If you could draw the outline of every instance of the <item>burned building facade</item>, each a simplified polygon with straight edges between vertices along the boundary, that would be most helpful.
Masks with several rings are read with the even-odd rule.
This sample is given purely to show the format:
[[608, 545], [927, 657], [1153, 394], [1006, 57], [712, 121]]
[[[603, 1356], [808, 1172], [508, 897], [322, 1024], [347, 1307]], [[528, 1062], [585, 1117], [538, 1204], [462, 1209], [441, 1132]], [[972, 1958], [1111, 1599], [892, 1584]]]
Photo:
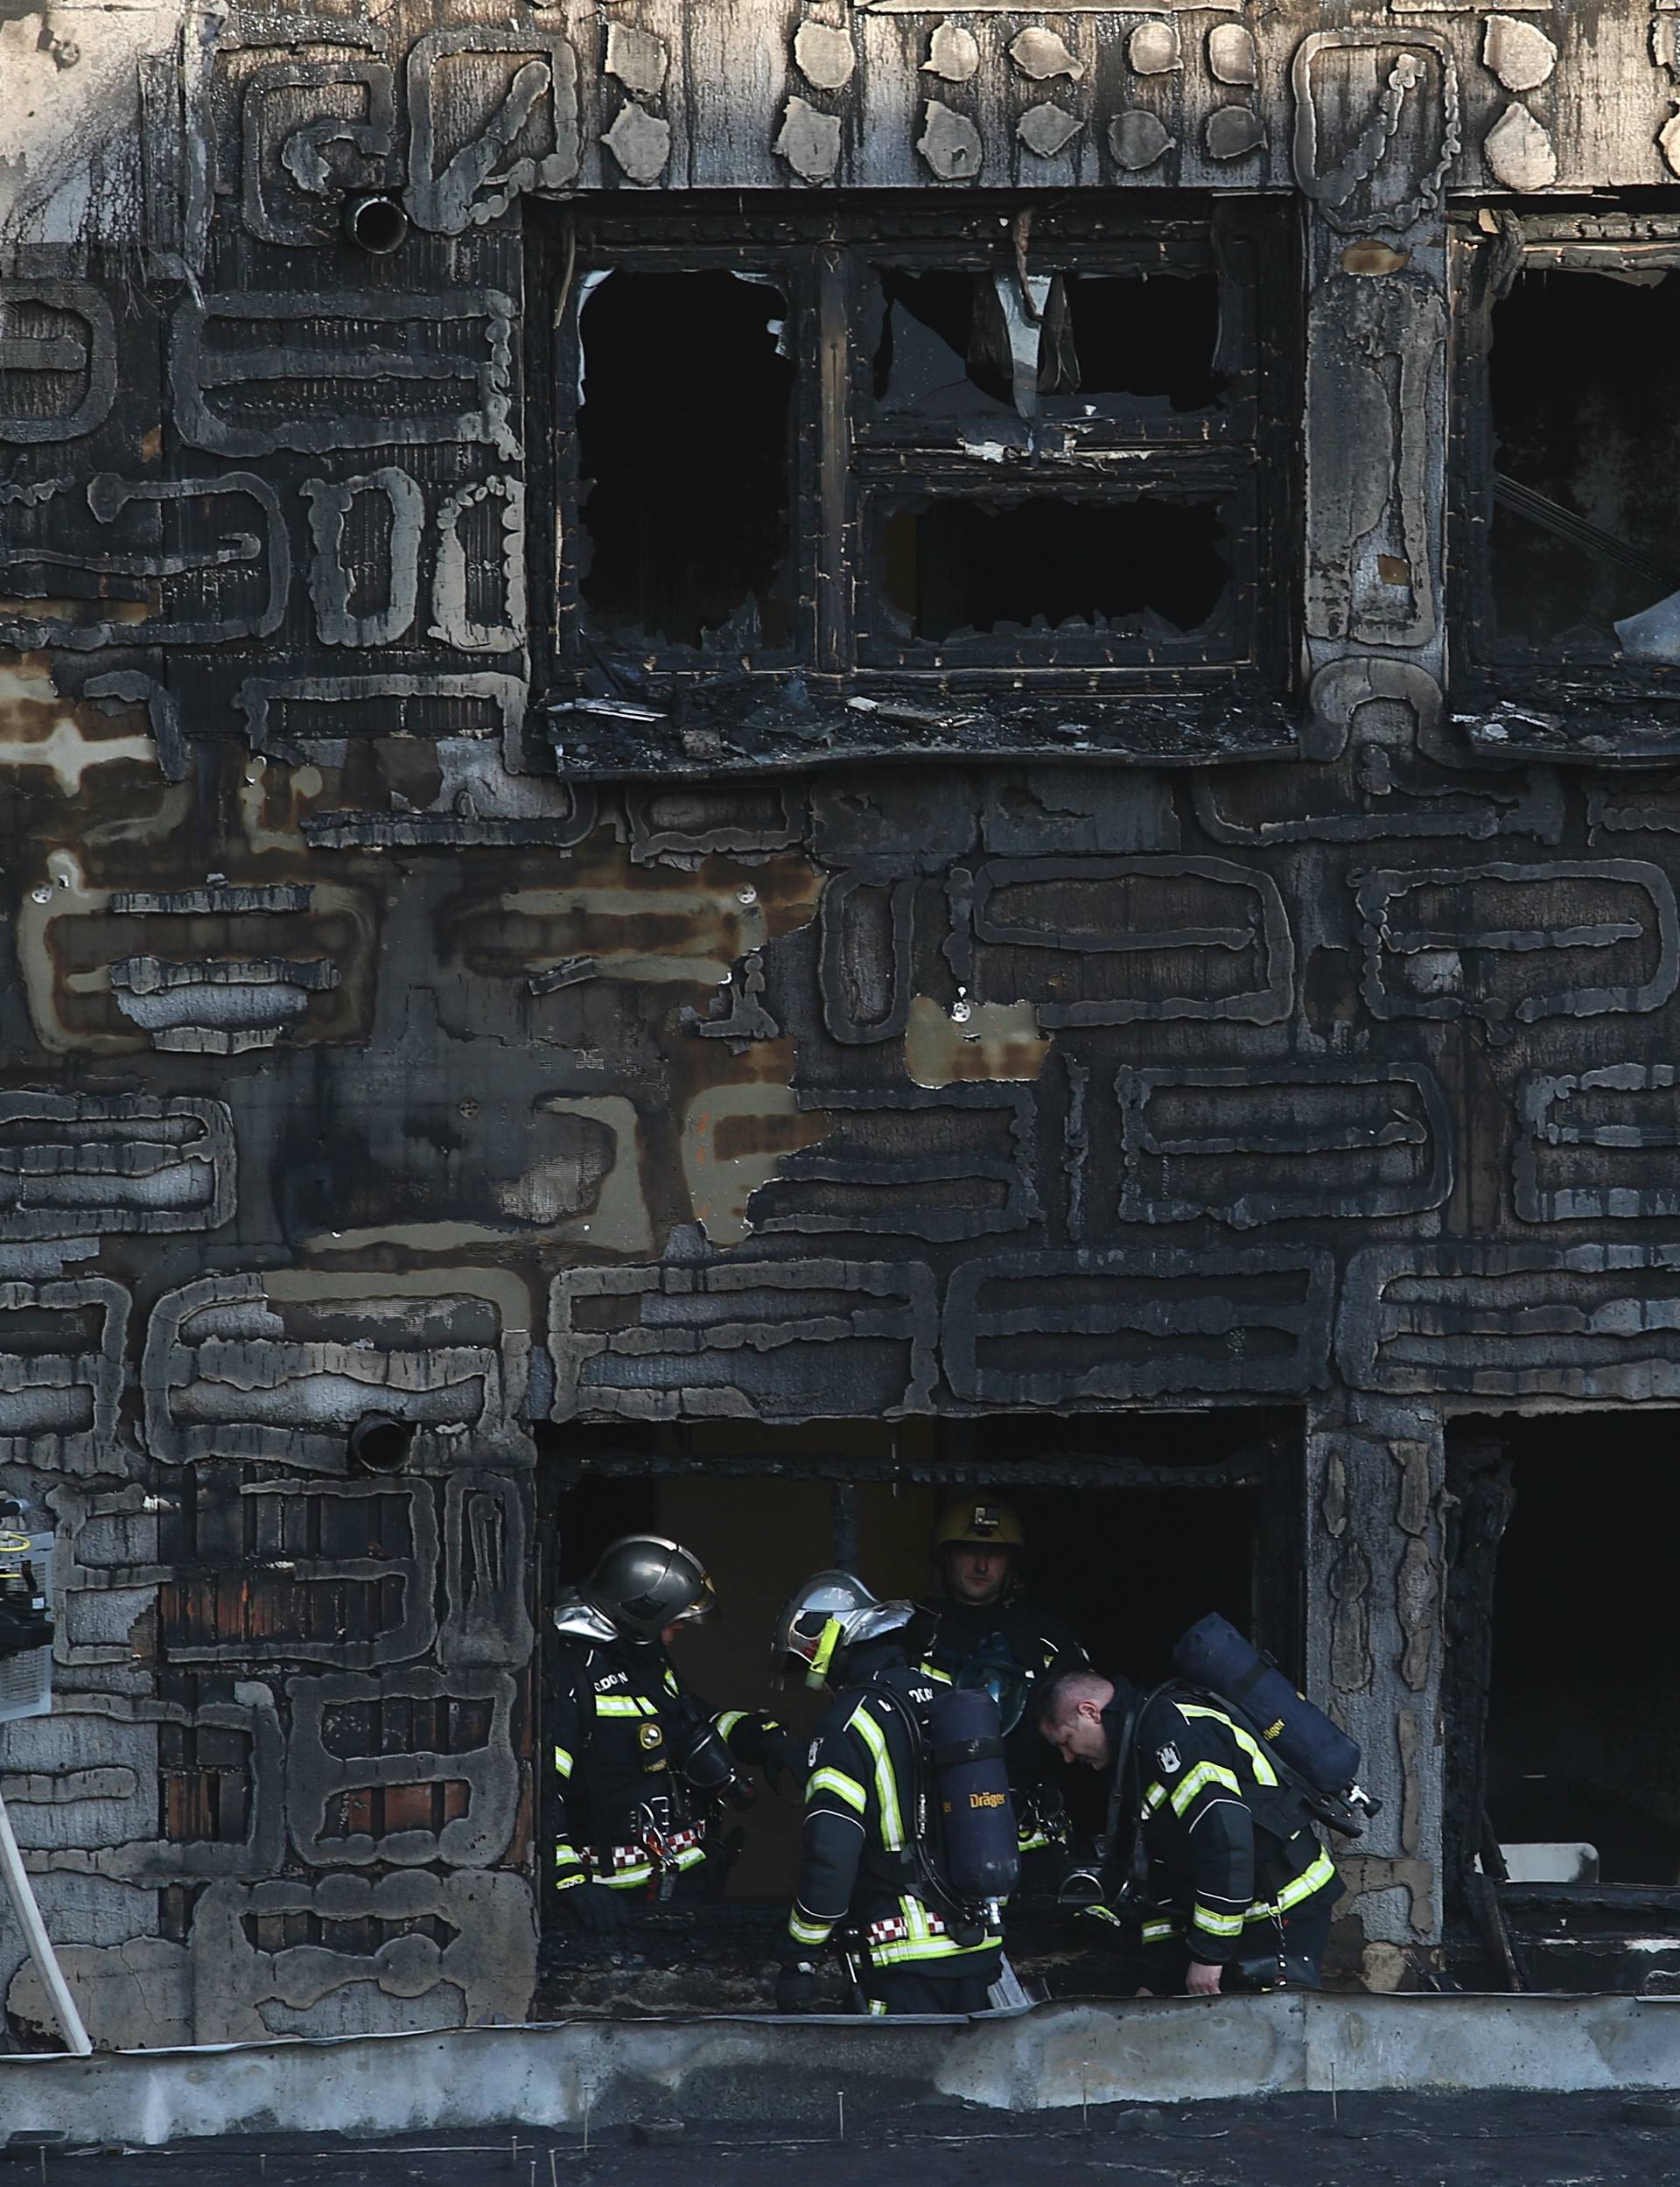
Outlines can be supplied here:
[[[753, 1686], [774, 1596], [832, 1556], [910, 1587], [941, 1484], [984, 1481], [1027, 1510], [1040, 1577], [1111, 1661], [1215, 1606], [1249, 1623], [1361, 1739], [1382, 1813], [1348, 1860], [1345, 1965], [1391, 1988], [1505, 1950], [1543, 1981], [1559, 1901], [1477, 1872], [1494, 1838], [1593, 1840], [1600, 1926], [1660, 1925], [1680, 1877], [1680, 1753], [1653, 1716], [1673, 1679], [1639, 1621], [1675, 1518], [1669, 1404], [1680, 1383], [1679, 565], [1670, 517], [1680, 439], [1680, 11], [1667, 0], [1369, 0], [945, 10], [907, 0], [254, 7], [48, 4], [0, 21], [0, 1481], [56, 1525], [56, 1708], [5, 1740], [5, 1793], [93, 2033], [120, 2044], [454, 2025], [531, 2013], [545, 1919], [541, 1631], [554, 1586], [621, 1522], [658, 1521], [703, 1549], [734, 1613], [698, 1675]], [[17, 2031], [45, 2015], [19, 1938], [0, 1927], [0, 1981]], [[786, 1887], [785, 1842], [738, 1868], [742, 1903]]]

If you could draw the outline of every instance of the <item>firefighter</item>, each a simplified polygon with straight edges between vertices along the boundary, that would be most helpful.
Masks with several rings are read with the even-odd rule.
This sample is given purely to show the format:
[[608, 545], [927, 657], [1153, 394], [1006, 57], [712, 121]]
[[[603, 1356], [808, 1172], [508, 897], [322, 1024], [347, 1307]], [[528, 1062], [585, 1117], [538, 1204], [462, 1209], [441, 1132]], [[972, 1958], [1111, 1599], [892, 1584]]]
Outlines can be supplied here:
[[1343, 1892], [1334, 1863], [1312, 1831], [1310, 1806], [1301, 1790], [1282, 1775], [1253, 1733], [1196, 1689], [1168, 1685], [1146, 1696], [1129, 1682], [1083, 1670], [1061, 1674], [1040, 1690], [1036, 1710], [1042, 1735], [1065, 1759], [1114, 1771], [1109, 1823], [1088, 1917], [1124, 1931], [1139, 1836], [1145, 1875], [1141, 1934], [1147, 1989], [1210, 1995], [1225, 1988], [1317, 1987], [1334, 1906]]
[[[1032, 1686], [1052, 1672], [1087, 1666], [1089, 1659], [1068, 1622], [1033, 1602], [1023, 1588], [1026, 1532], [1015, 1507], [981, 1490], [951, 1500], [940, 1513], [934, 1536], [934, 1586], [921, 1609], [925, 1621], [920, 1640], [921, 1665], [936, 1679], [950, 1683], [966, 1678], [991, 1686], [1006, 1719], [1019, 1716], [1009, 1735], [1006, 1754], [1020, 1829], [1019, 1854], [1050, 1856], [1066, 1842], [1062, 1798], [1043, 1742], [1034, 1735], [1029, 1706]], [[1026, 1881], [1054, 1888], [1064, 1863], [1053, 1856], [1027, 1868]]]
[[[818, 1954], [833, 1944], [844, 1951], [868, 2011], [966, 2014], [984, 2009], [1001, 1972], [1001, 1920], [996, 1899], [976, 1906], [958, 1903], [945, 1880], [932, 1791], [933, 1756], [920, 1713], [938, 1692], [908, 1652], [917, 1611], [909, 1602], [880, 1602], [848, 1573], [820, 1572], [794, 1595], [778, 1622], [773, 1651], [776, 1671], [835, 1695], [810, 1746], [800, 1875], [774, 1994], [779, 2012], [812, 2010]], [[1004, 1795], [998, 1794], [1006, 1851], [1013, 1840]]]
[[758, 1764], [775, 1790], [782, 1767], [798, 1768], [799, 1743], [762, 1712], [712, 1714], [682, 1686], [666, 1651], [678, 1628], [704, 1620], [713, 1608], [713, 1588], [697, 1556], [673, 1540], [652, 1534], [626, 1536], [605, 1549], [581, 1588], [564, 1592], [552, 1612], [559, 1643], [554, 1653], [550, 1707], [559, 1808], [555, 1879], [564, 1916], [584, 1934], [608, 1945], [620, 1939], [626, 1902], [670, 1896], [681, 1882], [683, 1896], [703, 1896], [709, 1832], [724, 1802], [748, 1805], [755, 1794], [746, 1765]]

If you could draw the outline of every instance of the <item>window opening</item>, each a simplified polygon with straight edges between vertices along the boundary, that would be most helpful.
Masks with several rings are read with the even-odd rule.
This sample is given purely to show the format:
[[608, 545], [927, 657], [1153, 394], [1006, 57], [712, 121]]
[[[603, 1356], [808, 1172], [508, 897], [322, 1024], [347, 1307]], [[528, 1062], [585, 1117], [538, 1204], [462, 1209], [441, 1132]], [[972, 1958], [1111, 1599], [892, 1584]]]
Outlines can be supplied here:
[[1578, 1416], [1501, 1423], [1513, 1463], [1514, 1504], [1497, 1561], [1487, 1736], [1487, 1807], [1503, 1847], [1589, 1846], [1594, 1874], [1578, 1879], [1629, 1885], [1680, 1883], [1680, 1735], [1672, 1704], [1680, 1683], [1680, 1636], [1672, 1612], [1671, 1545], [1680, 1521], [1680, 1483], [1671, 1462], [1677, 1416], [1662, 1412], [1642, 1419], [1617, 1415], [1613, 1462], [1594, 1473], [1591, 1495], [1582, 1477], [1582, 1449], [1603, 1433]]
[[1012, 373], [1006, 348], [1001, 358], [985, 332], [986, 299], [994, 291], [990, 277], [969, 273], [878, 268], [879, 330], [872, 357], [872, 391], [875, 405], [886, 414], [919, 413], [946, 416], [978, 412], [1001, 417], [1013, 412]]
[[1133, 398], [1132, 406], [1157, 413], [1180, 414], [1209, 408], [1220, 400], [1226, 386], [1225, 375], [1214, 369], [1221, 331], [1218, 278], [1211, 272], [1197, 275], [1131, 276], [1068, 275], [1064, 284], [1075, 368], [1067, 391], [1076, 389], [1086, 400], [1122, 395]]
[[566, 775], [665, 776], [877, 754], [998, 754], [1071, 735], [1094, 749], [1144, 757], [1187, 733], [1199, 749], [1298, 752], [1283, 694], [1295, 670], [1284, 629], [1292, 431], [1281, 386], [1289, 346], [1259, 340], [1260, 299], [1290, 296], [1294, 246], [1275, 207], [1223, 200], [1114, 223], [1059, 200], [1026, 217], [1002, 199], [906, 212], [859, 205], [771, 210], [696, 198], [646, 207], [532, 207], [530, 281], [553, 308], [530, 316], [528, 369], [555, 403], [528, 502], [536, 523], [550, 504], [556, 536], [536, 546], [536, 718]]
[[1680, 279], [1659, 268], [1629, 272], [1528, 271], [1494, 307], [1490, 375], [1494, 476], [1489, 554], [1494, 633], [1498, 651], [1574, 659], [1680, 662], [1680, 552], [1673, 543], [1673, 480], [1680, 468]]
[[1231, 573], [1219, 546], [1223, 532], [1217, 502], [1144, 499], [1103, 502], [1044, 494], [1026, 499], [942, 496], [897, 508], [880, 522], [878, 569], [885, 597], [901, 628], [917, 641], [940, 645], [990, 634], [1061, 630], [1112, 631], [1167, 641], [1204, 629], [1220, 610]]
[[787, 351], [788, 299], [770, 283], [722, 270], [673, 273], [618, 270], [592, 283], [579, 309], [581, 407], [577, 417], [580, 524], [579, 590], [592, 630], [650, 650], [784, 652], [792, 640], [793, 595], [790, 529], [794, 364]]
[[[848, 1563], [883, 1597], [930, 1595], [934, 1518], [951, 1495], [980, 1489], [1015, 1504], [1026, 1528], [1026, 1591], [1039, 1606], [1069, 1621], [1097, 1665], [1152, 1684], [1169, 1675], [1171, 1645], [1194, 1616], [1218, 1609], [1290, 1666], [1298, 1655], [1300, 1436], [1296, 1414], [1234, 1407], [1209, 1413], [1011, 1417], [960, 1425], [833, 1419], [773, 1429], [732, 1422], [642, 1429], [574, 1424], [540, 1431], [544, 1601], [584, 1575], [602, 1547], [628, 1531], [652, 1530], [686, 1542], [704, 1557], [718, 1593], [719, 1616], [676, 1635], [670, 1652], [686, 1684], [715, 1708], [766, 1708], [805, 1737], [828, 1704], [822, 1695], [771, 1686], [767, 1649], [775, 1616], [793, 1585], [822, 1565]], [[545, 1992], [568, 2008], [684, 2002], [718, 2010], [762, 2005], [763, 1976], [796, 1881], [802, 1810], [798, 1787], [723, 1821], [742, 1836], [713, 1900], [638, 1907], [637, 1970], [616, 1973], [580, 1957], [546, 1900]], [[1045, 1887], [1017, 1905], [1011, 1953], [1060, 1994], [1100, 1988], [1110, 1955], [1070, 1948], [1066, 1921]], [[1082, 1845], [1102, 1827], [1107, 1787], [1097, 1774], [1051, 1763]]]
[[1214, 273], [1165, 275], [1055, 273], [1029, 276], [1025, 287], [1012, 269], [973, 272], [875, 268], [878, 331], [872, 349], [871, 393], [884, 417], [990, 416], [999, 420], [1017, 408], [1017, 354], [1025, 344], [1029, 376], [1047, 417], [1091, 416], [1120, 409], [1141, 417], [1180, 415], [1211, 408], [1228, 384], [1215, 366], [1220, 334], [1219, 284]]

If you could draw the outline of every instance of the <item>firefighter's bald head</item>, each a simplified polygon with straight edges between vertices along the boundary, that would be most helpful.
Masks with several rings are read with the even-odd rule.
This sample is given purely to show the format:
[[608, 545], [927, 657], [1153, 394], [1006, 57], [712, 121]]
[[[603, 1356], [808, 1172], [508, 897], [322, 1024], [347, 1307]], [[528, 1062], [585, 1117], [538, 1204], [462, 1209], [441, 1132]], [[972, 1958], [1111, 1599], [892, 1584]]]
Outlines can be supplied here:
[[1112, 1746], [1102, 1713], [1113, 1702], [1116, 1690], [1111, 1681], [1089, 1670], [1074, 1670], [1056, 1678], [1043, 1691], [1036, 1711], [1040, 1733], [1066, 1761], [1101, 1769], [1112, 1760]]

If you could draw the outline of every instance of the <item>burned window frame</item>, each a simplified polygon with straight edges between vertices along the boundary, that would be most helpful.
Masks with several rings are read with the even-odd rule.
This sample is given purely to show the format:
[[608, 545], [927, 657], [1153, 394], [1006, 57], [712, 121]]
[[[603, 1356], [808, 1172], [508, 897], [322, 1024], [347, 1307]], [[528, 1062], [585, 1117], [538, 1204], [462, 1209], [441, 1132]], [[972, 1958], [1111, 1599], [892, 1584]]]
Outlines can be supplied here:
[[1601, 764], [1680, 758], [1680, 666], [1629, 659], [1573, 660], [1497, 642], [1492, 529], [1497, 461], [1492, 379], [1494, 309], [1524, 273], [1620, 273], [1660, 268], [1680, 275], [1680, 219], [1673, 213], [1549, 204], [1544, 210], [1519, 214], [1504, 207], [1465, 209], [1453, 220], [1453, 399], [1447, 501], [1450, 698], [1457, 725], [1473, 748], [1488, 758], [1549, 758]]
[[[635, 661], [630, 683], [606, 704], [686, 718], [694, 696], [728, 678], [741, 712], [795, 679], [820, 701], [852, 708], [836, 744], [868, 743], [873, 708], [973, 696], [978, 703], [1078, 692], [1133, 704], [1140, 736], [1150, 708], [1188, 724], [1246, 710], [1246, 758], [1257, 734], [1282, 754], [1293, 740], [1284, 713], [1297, 667], [1288, 632], [1299, 579], [1298, 306], [1262, 326], [1261, 298], [1296, 298], [1298, 239], [1283, 198], [1051, 200], [1034, 204], [1018, 193], [963, 201], [830, 201], [794, 209], [661, 197], [656, 218], [620, 202], [531, 208], [528, 294], [551, 303], [533, 313], [528, 386], [540, 424], [532, 477], [537, 687], [563, 712], [599, 666], [579, 592], [580, 515], [574, 431], [580, 346], [578, 299], [587, 274], [602, 270], [752, 271], [777, 284], [788, 302], [788, 346], [796, 369], [791, 493], [794, 632], [789, 654], [773, 660], [671, 651]], [[1127, 426], [1105, 414], [1031, 463], [1002, 464], [962, 452], [958, 433], [869, 417], [874, 268], [1060, 270], [1059, 257], [1082, 276], [1204, 270], [1218, 279], [1222, 406]], [[1232, 578], [1212, 620], [1215, 647], [1196, 633], [1145, 659], [1103, 630], [1008, 631], [947, 647], [915, 642], [892, 628], [862, 557], [874, 499], [934, 487], [967, 497], [1038, 493], [1134, 497], [1143, 469], [1164, 498], [1222, 500], [1236, 512], [1218, 541]], [[999, 711], [989, 749], [1032, 749], [1043, 739]], [[1088, 748], [1105, 749], [1103, 710], [1094, 705]], [[568, 723], [549, 731], [571, 766]]]
[[[1248, 200], [1220, 200], [1202, 221], [1179, 218], [1036, 225], [1031, 211], [994, 216], [988, 232], [908, 240], [896, 235], [854, 243], [849, 269], [850, 345], [848, 529], [857, 588], [852, 663], [856, 669], [956, 676], [990, 669], [1049, 682], [1070, 671], [1144, 690], [1164, 671], [1213, 679], [1222, 671], [1264, 673], [1262, 526], [1261, 366], [1256, 282], [1264, 223]], [[1016, 273], [1029, 266], [1035, 275], [1177, 278], [1207, 272], [1218, 283], [1216, 355], [1226, 387], [1218, 403], [1166, 417], [1107, 404], [1088, 422], [1040, 410], [1034, 427], [1018, 421], [1017, 454], [976, 456], [976, 446], [998, 447], [983, 424], [970, 438], [957, 421], [871, 415], [878, 270]], [[1045, 634], [1017, 630], [935, 641], [914, 640], [903, 632], [872, 569], [882, 507], [940, 499], [1012, 506], [1039, 498], [1130, 503], [1149, 494], [1179, 505], [1215, 499], [1247, 516], [1221, 537], [1231, 578], [1208, 623], [1151, 648], [1151, 659], [1112, 660], [1107, 634], [1094, 627]]]

